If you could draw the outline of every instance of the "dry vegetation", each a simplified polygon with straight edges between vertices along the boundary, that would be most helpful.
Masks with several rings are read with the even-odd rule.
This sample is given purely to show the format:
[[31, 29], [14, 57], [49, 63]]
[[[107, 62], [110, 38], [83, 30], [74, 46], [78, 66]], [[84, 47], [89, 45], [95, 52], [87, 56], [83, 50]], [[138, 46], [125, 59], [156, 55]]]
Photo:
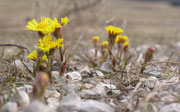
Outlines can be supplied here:
[[[113, 93], [113, 89], [107, 89], [107, 97], [101, 96], [85, 96], [81, 99], [93, 99], [105, 102], [114, 106], [118, 112], [127, 112], [137, 110], [145, 112], [150, 112], [150, 110], [156, 111], [160, 109], [161, 99], [163, 101], [158, 93], [159, 92], [163, 94], [164, 91], [169, 91], [173, 88], [175, 88], [174, 85], [179, 83], [180, 63], [180, 43], [178, 43], [180, 36], [180, 7], [174, 7], [166, 2], [149, 2], [122, 0], [52, 0], [54, 1], [46, 0], [1, 0], [0, 3], [0, 41], [0, 51], [2, 52], [0, 55], [0, 96], [6, 94], [11, 94], [10, 89], [27, 84], [32, 85], [34, 81], [31, 70], [27, 69], [27, 63], [32, 64], [32, 62], [27, 59], [28, 50], [32, 51], [36, 45], [38, 36], [35, 32], [26, 31], [25, 27], [28, 21], [35, 18], [39, 18], [43, 16], [54, 17], [60, 18], [66, 16], [70, 17], [70, 22], [65, 29], [64, 35], [66, 44], [68, 47], [68, 52], [70, 55], [70, 59], [66, 67], [67, 71], [65, 72], [80, 71], [86, 65], [90, 71], [87, 73], [89, 77], [85, 77], [77, 84], [81, 84], [81, 87], [77, 90], [73, 91], [80, 92], [85, 88], [83, 84], [90, 83], [93, 79], [96, 83], [93, 87], [100, 82], [109, 82], [117, 87], [120, 92], [119, 94]], [[101, 38], [100, 41], [106, 40], [108, 36], [105, 29], [106, 25], [113, 25], [123, 27], [125, 36], [128, 35], [131, 45], [130, 51], [133, 56], [125, 69], [115, 70], [111, 72], [104, 71], [100, 69], [101, 64], [96, 59], [95, 63], [99, 66], [93, 66], [91, 55], [89, 55], [89, 50], [93, 48], [92, 37], [97, 35]], [[61, 98], [69, 93], [63, 89], [68, 87], [68, 81], [61, 79], [59, 82], [54, 82], [48, 86], [48, 89], [54, 88], [61, 92]], [[142, 64], [143, 58], [141, 56], [149, 46], [154, 46], [156, 49], [155, 55], [152, 62], [148, 61], [147, 63]], [[105, 75], [101, 78], [93, 77], [95, 70], [99, 70]], [[144, 74], [139, 73], [140, 69], [147, 65], [148, 67]], [[156, 82], [153, 86], [152, 84], [154, 80], [150, 75], [156, 75], [161, 74], [155, 77]], [[2, 44], [15, 44], [21, 46], [11, 46], [9, 45], [5, 46]], [[179, 98], [180, 94], [173, 94], [174, 96]], [[22, 68], [19, 68], [19, 63], [23, 63]], [[2, 102], [0, 98], [0, 107]], [[180, 103], [179, 99], [175, 101]]]

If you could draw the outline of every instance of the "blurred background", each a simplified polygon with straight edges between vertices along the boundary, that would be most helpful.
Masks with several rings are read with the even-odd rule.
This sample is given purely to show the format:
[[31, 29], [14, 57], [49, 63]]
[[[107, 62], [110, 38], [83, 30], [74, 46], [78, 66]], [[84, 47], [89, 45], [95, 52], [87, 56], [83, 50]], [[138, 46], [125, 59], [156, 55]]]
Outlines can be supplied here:
[[[125, 33], [130, 39], [132, 47], [141, 45], [145, 44], [149, 45], [160, 44], [172, 44], [176, 42], [180, 41], [180, 0], [0, 0], [0, 44], [5, 44], [9, 43], [14, 44], [20, 44], [26, 47], [30, 48], [30, 50], [34, 49], [35, 45], [38, 40], [38, 36], [35, 32], [27, 31], [25, 26], [29, 20], [34, 19], [40, 19], [41, 16], [56, 17], [60, 20], [60, 18], [66, 16], [70, 18], [70, 22], [65, 28], [64, 36], [66, 43], [70, 49], [81, 49], [85, 50], [93, 46], [91, 40], [91, 36], [100, 36], [102, 41], [107, 38], [107, 34], [105, 28], [106, 25], [113, 25], [118, 26], [124, 29]], [[12, 52], [11, 48], [8, 52]]]

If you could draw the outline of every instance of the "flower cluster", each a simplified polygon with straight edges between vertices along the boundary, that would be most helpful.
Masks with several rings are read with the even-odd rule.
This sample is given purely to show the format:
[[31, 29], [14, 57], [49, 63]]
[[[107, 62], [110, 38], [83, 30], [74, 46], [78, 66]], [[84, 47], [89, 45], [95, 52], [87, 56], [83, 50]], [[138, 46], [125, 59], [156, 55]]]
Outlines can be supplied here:
[[[28, 57], [30, 59], [34, 61], [38, 60], [37, 59], [37, 50], [35, 50], [29, 54]], [[41, 59], [42, 62], [47, 61], [48, 61], [47, 56], [45, 54]]]
[[[36, 76], [36, 73], [34, 73], [39, 71], [39, 68], [45, 68], [45, 70], [44, 71], [48, 73], [50, 80], [51, 78], [51, 73], [53, 64], [53, 56], [56, 49], [59, 49], [60, 51], [60, 55], [62, 63], [63, 61], [64, 53], [61, 47], [63, 46], [62, 30], [63, 28], [69, 21], [68, 17], [61, 18], [61, 23], [60, 21], [59, 23], [57, 18], [52, 19], [48, 17], [41, 17], [41, 20], [39, 21], [34, 19], [28, 22], [26, 26], [27, 30], [30, 30], [38, 32], [40, 38], [38, 43], [37, 44], [36, 50], [29, 54], [28, 58], [35, 61], [36, 63], [36, 67], [33, 74]], [[42, 62], [48, 62], [44, 65], [42, 65]]]
[[27, 25], [26, 26], [27, 30], [37, 31], [40, 32], [45, 35], [48, 34], [49, 34], [55, 31], [56, 28], [59, 28], [66, 25], [69, 21], [69, 19], [67, 17], [61, 18], [61, 23], [58, 22], [57, 18], [55, 18], [52, 20], [51, 18], [47, 17], [41, 17], [41, 21], [39, 23], [38, 20], [32, 19], [34, 20], [29, 21]]
[[110, 26], [106, 26], [106, 31], [110, 34], [108, 35], [112, 35], [116, 36], [124, 32], [123, 31], [121, 28], [115, 26], [109, 25]]
[[48, 35], [44, 37], [39, 40], [39, 44], [38, 44], [37, 48], [49, 54], [50, 49], [51, 50], [54, 50], [63, 46], [62, 41], [64, 40], [60, 38], [55, 41], [53, 41], [52, 36]]
[[[44, 51], [45, 53], [49, 53], [51, 51], [49, 50], [54, 50], [63, 46], [63, 42], [62, 44], [63, 39], [61, 39], [57, 38], [56, 41], [53, 41], [53, 36], [52, 38], [51, 33], [54, 33], [56, 29], [60, 28], [66, 25], [69, 21], [68, 17], [61, 18], [61, 23], [58, 22], [57, 18], [52, 19], [48, 17], [41, 17], [41, 21], [39, 23], [39, 21], [34, 19], [28, 22], [28, 24], [26, 26], [27, 30], [30, 30], [39, 32], [44, 35], [43, 36], [42, 39], [41, 37], [37, 46], [38, 49]], [[29, 56], [28, 55], [29, 59], [33, 59]]]
[[[100, 44], [102, 60], [104, 62], [109, 58], [111, 58], [112, 62], [112, 64], [115, 68], [117, 64], [115, 63], [119, 63], [118, 65], [122, 66], [120, 64], [122, 57], [123, 54], [123, 59], [125, 62], [125, 63], [127, 62], [129, 57], [128, 52], [128, 48], [130, 44], [128, 37], [126, 35], [122, 35], [122, 33], [125, 31], [119, 27], [114, 26], [110, 25], [108, 26], [106, 26], [106, 30], [108, 34], [108, 41], [104, 41]], [[98, 36], [94, 36], [92, 39], [95, 47], [95, 59], [97, 59], [97, 55], [98, 47], [99, 38]], [[116, 43], [117, 43], [118, 48], [117, 50], [116, 57], [113, 51], [113, 48]]]

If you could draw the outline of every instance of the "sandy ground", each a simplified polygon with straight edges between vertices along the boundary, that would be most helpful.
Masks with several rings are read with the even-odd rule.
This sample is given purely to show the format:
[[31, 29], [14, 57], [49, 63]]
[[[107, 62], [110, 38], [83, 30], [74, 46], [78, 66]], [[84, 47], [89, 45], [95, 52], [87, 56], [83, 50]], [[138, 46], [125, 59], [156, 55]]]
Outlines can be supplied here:
[[175, 7], [165, 2], [150, 2], [119, 0], [102, 0], [98, 1], [94, 0], [51, 0], [53, 1], [45, 0], [0, 0], [0, 44], [6, 43], [19, 44], [27, 47], [31, 49], [35, 47], [35, 45], [38, 40], [37, 34], [33, 32], [25, 30], [25, 26], [28, 20], [41, 18], [41, 16], [60, 17], [68, 16], [71, 20], [69, 24], [65, 29], [64, 35], [66, 43], [73, 49], [84, 48], [83, 50], [86, 50], [86, 48], [92, 47], [91, 40], [91, 36], [97, 35], [101, 37], [101, 41], [107, 39], [107, 34], [105, 30], [106, 25], [110, 24], [122, 27], [125, 31], [125, 33], [130, 39], [132, 47], [144, 44], [152, 45], [157, 44], [172, 44], [180, 40], [180, 7]]

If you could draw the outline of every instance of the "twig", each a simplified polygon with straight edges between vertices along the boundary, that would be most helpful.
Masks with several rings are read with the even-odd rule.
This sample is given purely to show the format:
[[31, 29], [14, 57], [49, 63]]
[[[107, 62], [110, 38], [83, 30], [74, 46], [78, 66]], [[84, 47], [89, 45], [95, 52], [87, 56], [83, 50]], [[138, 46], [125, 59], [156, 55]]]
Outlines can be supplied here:
[[20, 60], [25, 68], [27, 69], [27, 71], [33, 75], [33, 72], [28, 68], [24, 62]]
[[180, 65], [180, 62], [176, 62], [166, 61], [159, 61], [155, 62], [152, 62], [145, 64], [141, 66], [136, 67], [136, 68], [130, 70], [135, 70], [139, 68], [141, 68], [145, 66], [151, 65], [152, 64], [156, 64], [167, 63]]
[[20, 49], [26, 49], [28, 52], [29, 54], [29, 49], [21, 45], [11, 44], [0, 44], [0, 47], [9, 46], [16, 47]]

